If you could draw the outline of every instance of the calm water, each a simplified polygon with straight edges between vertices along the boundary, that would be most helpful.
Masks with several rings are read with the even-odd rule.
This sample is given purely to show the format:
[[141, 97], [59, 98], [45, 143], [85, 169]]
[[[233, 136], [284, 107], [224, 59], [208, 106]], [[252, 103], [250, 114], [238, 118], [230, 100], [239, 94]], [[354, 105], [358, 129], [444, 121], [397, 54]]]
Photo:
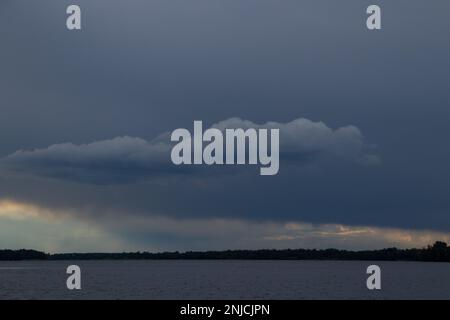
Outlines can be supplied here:
[[[52, 262], [0, 262], [0, 299], [52, 299], [56, 298], [69, 299], [432, 299], [450, 299], [450, 264], [442, 263], [399, 262], [313, 261], [81, 261], [77, 262], [56, 261]], [[82, 289], [78, 291], [70, 291], [66, 289], [66, 267], [71, 264], [78, 264], [82, 270]], [[371, 264], [378, 264], [382, 270], [382, 289], [378, 291], [369, 291], [366, 287], [366, 267]]]

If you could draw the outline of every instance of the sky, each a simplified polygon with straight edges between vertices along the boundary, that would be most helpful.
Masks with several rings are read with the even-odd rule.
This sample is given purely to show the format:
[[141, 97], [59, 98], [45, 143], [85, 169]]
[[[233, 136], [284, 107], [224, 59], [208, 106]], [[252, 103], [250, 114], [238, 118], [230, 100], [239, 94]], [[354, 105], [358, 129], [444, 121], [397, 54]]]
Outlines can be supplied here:
[[[0, 243], [3, 248], [30, 248], [52, 252], [90, 251], [250, 249], [261, 248], [324, 248], [367, 249], [389, 247], [423, 247], [437, 240], [450, 241], [450, 147], [450, 80], [449, 1], [435, 0], [432, 5], [424, 0], [375, 1], [287, 0], [138, 0], [56, 1], [1, 0], [0, 9]], [[259, 176], [259, 167], [247, 166], [220, 168], [208, 166], [179, 167], [170, 163], [170, 132], [181, 127], [192, 131], [194, 120], [202, 120], [205, 128], [280, 127], [280, 172], [274, 176]], [[82, 9], [82, 31], [66, 30], [66, 7], [77, 3]], [[382, 9], [382, 30], [370, 31], [366, 28], [366, 7], [377, 3]]]

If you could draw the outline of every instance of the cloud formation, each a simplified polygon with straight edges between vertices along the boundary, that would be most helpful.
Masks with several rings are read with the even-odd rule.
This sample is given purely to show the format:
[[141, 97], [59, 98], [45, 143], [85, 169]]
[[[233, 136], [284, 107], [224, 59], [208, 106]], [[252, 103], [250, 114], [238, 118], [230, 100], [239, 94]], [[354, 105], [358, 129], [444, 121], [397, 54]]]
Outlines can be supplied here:
[[[315, 224], [299, 221], [277, 222], [265, 222], [231, 218], [177, 218], [161, 216], [143, 216], [128, 215], [126, 219], [106, 219], [98, 217], [89, 220], [79, 219], [80, 215], [73, 211], [64, 211], [45, 208], [12, 200], [2, 200], [0, 204], [0, 241], [12, 248], [28, 247], [53, 252], [82, 251], [150, 251], [251, 249], [272, 248], [278, 249], [289, 248], [319, 248], [376, 249], [395, 246], [404, 248], [423, 247], [437, 240], [450, 242], [450, 233], [424, 230], [416, 230], [396, 228], [385, 228], [365, 226], [350, 226], [342, 224]], [[32, 230], [13, 242], [11, 241], [14, 229]]]
[[[173, 165], [170, 159], [170, 151], [173, 145], [170, 141], [170, 133], [164, 133], [149, 142], [141, 138], [125, 136], [79, 145], [71, 143], [56, 144], [44, 149], [28, 150], [19, 150], [1, 160], [2, 164], [12, 171], [42, 176], [88, 183], [101, 184], [117, 184], [162, 177], [167, 175], [185, 174], [193, 169]], [[357, 127], [353, 126], [340, 127], [334, 130], [322, 122], [314, 122], [308, 119], [300, 118], [287, 123], [270, 122], [259, 124], [238, 118], [231, 118], [211, 125], [221, 130], [240, 128], [246, 129], [255, 128], [280, 129], [280, 153], [281, 161], [296, 166], [321, 162], [325, 160], [357, 162], [367, 164], [376, 164], [380, 161], [377, 155], [364, 153], [370, 149], [365, 143], [363, 135]], [[238, 170], [243, 170], [241, 165]]]
[[[356, 126], [350, 125], [336, 129], [332, 129], [323, 122], [316, 122], [303, 118], [299, 118], [287, 123], [274, 122], [270, 122], [260, 125], [250, 121], [237, 118], [231, 118], [215, 124], [212, 126], [221, 130], [228, 128], [244, 128], [242, 129], [255, 128], [280, 129], [280, 153], [288, 160], [299, 161], [307, 159], [323, 157], [344, 158], [353, 161], [362, 159], [368, 155], [364, 153], [370, 148], [365, 144], [363, 136], [361, 132]], [[379, 157], [376, 154], [371, 156]]]
[[167, 169], [167, 155], [170, 150], [170, 145], [155, 141], [151, 143], [141, 138], [124, 136], [108, 140], [99, 141], [87, 144], [77, 145], [70, 143], [56, 144], [44, 149], [28, 151], [18, 151], [5, 158], [2, 162], [15, 171], [62, 179], [103, 184], [114, 183], [121, 183], [138, 180], [148, 176], [161, 174]]

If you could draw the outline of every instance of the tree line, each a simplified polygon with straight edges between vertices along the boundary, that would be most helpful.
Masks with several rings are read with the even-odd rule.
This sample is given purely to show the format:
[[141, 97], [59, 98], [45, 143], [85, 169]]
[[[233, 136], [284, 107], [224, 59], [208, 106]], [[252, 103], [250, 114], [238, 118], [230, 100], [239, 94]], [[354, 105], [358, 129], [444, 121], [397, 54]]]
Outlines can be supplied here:
[[370, 250], [356, 251], [332, 249], [287, 249], [279, 250], [273, 249], [251, 250], [202, 251], [172, 252], [162, 252], [158, 253], [144, 252], [100, 253], [70, 253], [50, 254], [33, 250], [0, 250], [0, 261], [37, 260], [367, 260], [390, 261], [423, 261], [450, 262], [450, 247], [444, 242], [437, 241], [432, 245], [425, 248], [417, 249], [408, 249], [388, 248], [377, 250]]

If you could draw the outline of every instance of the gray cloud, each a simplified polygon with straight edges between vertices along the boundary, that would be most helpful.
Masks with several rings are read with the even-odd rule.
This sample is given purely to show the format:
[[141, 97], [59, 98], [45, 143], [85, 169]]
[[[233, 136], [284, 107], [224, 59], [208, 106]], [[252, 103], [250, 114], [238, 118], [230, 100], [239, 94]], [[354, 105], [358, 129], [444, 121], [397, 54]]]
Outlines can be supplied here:
[[[77, 219], [105, 216], [120, 210], [116, 218], [120, 226], [132, 214], [143, 216], [157, 214], [172, 218], [208, 219], [212, 217], [275, 221], [295, 221], [419, 229], [450, 230], [450, 181], [448, 137], [450, 133], [450, 92], [448, 84], [450, 47], [446, 30], [450, 30], [449, 0], [435, 0], [432, 6], [420, 0], [383, 1], [383, 31], [368, 33], [364, 21], [367, 4], [357, 0], [343, 2], [324, 0], [289, 1], [255, 0], [192, 0], [135, 0], [132, 5], [122, 0], [76, 0], [82, 7], [85, 24], [82, 32], [69, 33], [65, 27], [65, 10], [70, 0], [4, 1], [0, 5], [0, 30], [2, 42], [0, 53], [0, 112], [0, 196], [60, 210], [74, 209]], [[211, 167], [173, 167], [167, 160], [168, 153], [155, 147], [155, 137], [162, 132], [180, 127], [189, 127], [196, 118], [210, 124], [236, 115], [261, 124], [271, 119], [285, 125], [300, 115], [313, 121], [312, 128], [303, 127], [301, 136], [310, 138], [291, 143], [287, 134], [284, 139], [292, 149], [282, 148], [281, 170], [277, 176], [261, 177], [251, 167], [223, 172]], [[188, 247], [194, 242], [173, 235], [160, 237], [159, 246], [172, 240]], [[378, 144], [375, 150], [361, 135]], [[410, 28], [411, 20], [420, 24], [420, 28]], [[23, 235], [11, 232], [13, 241]], [[323, 121], [328, 129], [321, 129], [318, 120]], [[52, 144], [60, 147], [60, 151], [49, 149]], [[101, 154], [95, 149], [110, 150]], [[155, 238], [145, 242], [151, 246]], [[280, 230], [280, 238], [287, 236]]]
[[[125, 183], [152, 178], [161, 178], [165, 175], [184, 174], [190, 171], [193, 166], [184, 166], [178, 167], [172, 164], [170, 157], [170, 152], [172, 144], [167, 132], [150, 141], [139, 138], [125, 136], [112, 139], [77, 145], [70, 143], [55, 144], [44, 149], [28, 150], [19, 150], [1, 160], [2, 164], [12, 171], [47, 177], [97, 184], [104, 184]], [[378, 159], [378, 155], [368, 155], [364, 153], [367, 148], [362, 134], [358, 128], [354, 126], [341, 127], [334, 130], [322, 122], [315, 122], [302, 118], [296, 119], [288, 123], [268, 122], [261, 125], [238, 118], [231, 118], [211, 125], [221, 130], [228, 128], [280, 128], [280, 153], [281, 161], [285, 160], [294, 165], [302, 165], [312, 163], [318, 163], [325, 159], [344, 160], [362, 163], [375, 163], [374, 158]], [[368, 157], [372, 158], [371, 162], [364, 161]]]
[[[360, 130], [355, 126], [351, 125], [334, 129], [331, 128], [322, 122], [316, 122], [303, 118], [299, 118], [287, 123], [273, 122], [268, 122], [262, 125], [249, 121], [238, 118], [231, 118], [213, 125], [213, 127], [223, 130], [227, 128], [267, 128], [269, 129], [280, 128], [280, 153], [285, 159], [297, 160], [314, 157], [318, 158], [323, 157], [342, 158], [354, 161], [361, 160], [367, 156], [366, 152], [370, 150], [370, 146], [365, 143], [364, 138]], [[372, 156], [378, 157], [376, 154]]]
[[149, 175], [154, 175], [163, 173], [168, 165], [164, 165], [167, 159], [165, 157], [169, 150], [169, 145], [157, 142], [150, 143], [143, 139], [125, 136], [81, 145], [76, 145], [72, 143], [67, 143], [52, 145], [47, 148], [30, 151], [18, 151], [5, 158], [2, 162], [11, 169], [15, 171], [56, 178], [86, 182], [99, 183], [119, 183], [133, 181]]

